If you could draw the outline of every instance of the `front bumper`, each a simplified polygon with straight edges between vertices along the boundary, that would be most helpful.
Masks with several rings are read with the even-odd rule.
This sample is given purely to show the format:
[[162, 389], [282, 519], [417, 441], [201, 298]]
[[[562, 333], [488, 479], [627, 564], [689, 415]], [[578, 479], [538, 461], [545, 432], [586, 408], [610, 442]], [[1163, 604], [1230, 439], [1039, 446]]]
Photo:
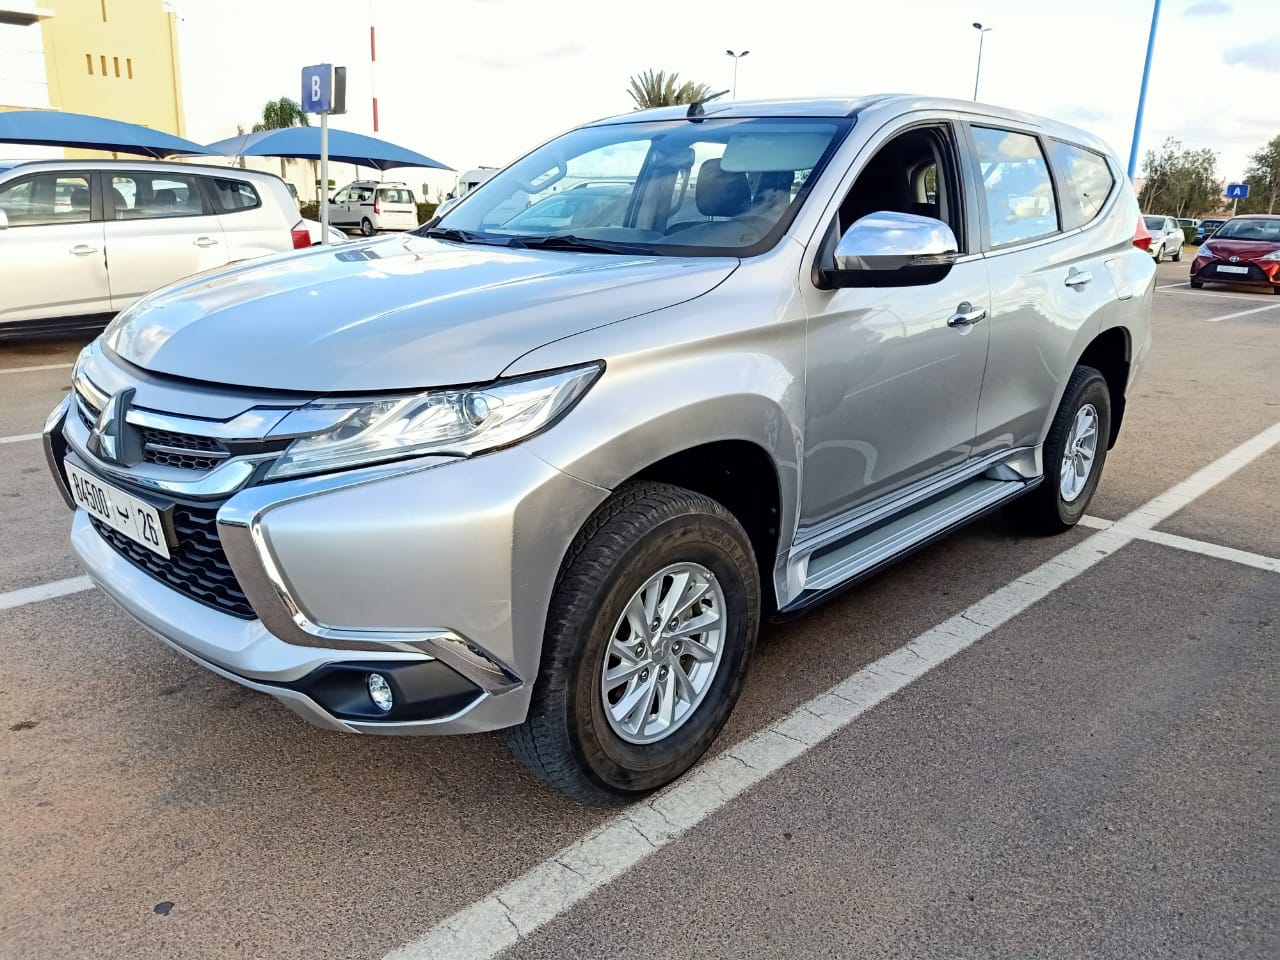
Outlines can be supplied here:
[[[1190, 278], [1199, 281], [1251, 285], [1280, 286], [1280, 261], [1272, 260], [1237, 261], [1233, 263], [1219, 257], [1198, 257], [1193, 260], [1190, 272]], [[1229, 272], [1220, 272], [1218, 267], [1234, 267], [1245, 268], [1248, 272], [1244, 274]]]
[[[207, 606], [156, 579], [122, 555], [100, 534], [85, 511], [76, 511], [71, 543], [93, 581], [148, 630], [212, 671], [277, 699], [318, 726], [350, 732], [398, 734], [463, 733], [495, 729], [523, 722], [538, 667], [547, 608], [561, 561], [578, 528], [609, 492], [576, 479], [517, 447], [469, 460], [426, 458], [386, 467], [252, 486], [233, 494], [217, 509], [217, 532], [229, 563], [257, 618], [243, 619]], [[364, 716], [352, 706], [347, 676], [360, 681], [374, 668], [390, 677], [397, 689], [416, 690], [421, 708], [413, 718]], [[94, 470], [78, 421], [67, 422], [65, 405], [46, 425], [46, 451], [54, 475], [67, 497], [62, 460], [69, 456]], [[110, 484], [122, 485], [120, 475], [98, 470]]]

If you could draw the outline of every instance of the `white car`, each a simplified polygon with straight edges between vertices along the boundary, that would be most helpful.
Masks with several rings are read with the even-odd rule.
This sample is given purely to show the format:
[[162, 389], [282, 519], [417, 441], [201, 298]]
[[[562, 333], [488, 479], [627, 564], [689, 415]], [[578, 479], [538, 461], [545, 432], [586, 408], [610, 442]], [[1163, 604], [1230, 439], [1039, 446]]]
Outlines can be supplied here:
[[1182, 251], [1185, 240], [1183, 229], [1175, 218], [1157, 215], [1143, 215], [1144, 223], [1152, 238], [1149, 250], [1154, 260], [1158, 263], [1168, 256], [1175, 262], [1180, 262], [1182, 258]]
[[[322, 224], [317, 221], [304, 218], [303, 222], [309, 231], [312, 246], [320, 245], [322, 236]], [[330, 223], [329, 228], [329, 244], [345, 242], [349, 239], [345, 233]]]
[[382, 231], [399, 231], [415, 229], [419, 225], [416, 196], [406, 184], [398, 182], [357, 181], [344, 186], [329, 201], [329, 223], [357, 229], [362, 235], [368, 237]]
[[143, 160], [85, 160], [0, 161], [0, 325], [117, 313], [158, 287], [217, 266], [311, 246], [312, 237], [283, 180], [273, 174], [233, 168]]

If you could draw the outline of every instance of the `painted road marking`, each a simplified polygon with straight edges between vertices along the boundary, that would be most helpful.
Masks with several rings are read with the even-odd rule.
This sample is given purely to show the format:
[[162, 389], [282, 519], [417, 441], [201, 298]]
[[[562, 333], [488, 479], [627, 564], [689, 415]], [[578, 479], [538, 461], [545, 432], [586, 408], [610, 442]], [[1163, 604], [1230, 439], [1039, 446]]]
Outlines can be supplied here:
[[80, 576], [11, 591], [0, 595], [0, 610], [10, 609], [53, 598], [85, 591], [93, 588], [93, 583], [88, 576]]
[[49, 364], [7, 368], [0, 368], [0, 375], [11, 374], [17, 374], [38, 371], [44, 371], [58, 369], [68, 369], [73, 367], [74, 363], [56, 363], [54, 364]]
[[1279, 422], [1111, 526], [1092, 535], [855, 674], [719, 756], [699, 766], [674, 785], [612, 817], [601, 826], [487, 896], [438, 923], [421, 938], [387, 954], [384, 960], [487, 960], [544, 926], [734, 799], [845, 727], [881, 702], [979, 640], [1136, 538], [1136, 531], [1148, 529], [1280, 442]]
[[[1160, 531], [1129, 525], [1125, 530], [1136, 538], [1174, 548], [1273, 572], [1280, 572], [1280, 558], [1272, 557], [1241, 550], [1214, 543]], [[1118, 523], [1086, 515], [1080, 521], [1080, 525], [1100, 530], [1114, 529]]]
[[1229, 314], [1205, 319], [1204, 322], [1214, 323], [1246, 316], [1271, 310], [1280, 309], [1280, 303], [1258, 307], [1252, 309], [1235, 312]]
[[1191, 290], [1188, 282], [1174, 284], [1161, 284], [1156, 287], [1157, 291], [1173, 293], [1197, 297], [1212, 297], [1226, 299], [1232, 299], [1257, 303], [1260, 295], [1255, 295], [1232, 293], [1227, 293], [1202, 289], [1198, 290]]
[[20, 442], [40, 439], [42, 435], [41, 433], [16, 435], [4, 437], [0, 437], [0, 444]]

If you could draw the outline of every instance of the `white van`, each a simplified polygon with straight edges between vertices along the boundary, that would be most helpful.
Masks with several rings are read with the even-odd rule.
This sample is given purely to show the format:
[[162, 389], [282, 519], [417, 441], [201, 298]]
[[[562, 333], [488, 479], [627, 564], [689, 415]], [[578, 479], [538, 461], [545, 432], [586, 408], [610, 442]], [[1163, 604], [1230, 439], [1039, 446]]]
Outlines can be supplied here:
[[419, 224], [416, 198], [412, 190], [402, 182], [355, 181], [342, 188], [329, 200], [329, 222], [334, 225], [358, 228], [363, 236], [372, 236], [379, 231], [399, 231], [415, 229]]

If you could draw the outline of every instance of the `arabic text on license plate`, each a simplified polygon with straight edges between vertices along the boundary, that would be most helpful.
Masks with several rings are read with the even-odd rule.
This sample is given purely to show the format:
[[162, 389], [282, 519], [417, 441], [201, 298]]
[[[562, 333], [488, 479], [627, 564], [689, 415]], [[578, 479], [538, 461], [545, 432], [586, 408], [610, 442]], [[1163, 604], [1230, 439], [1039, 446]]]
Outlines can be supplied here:
[[78, 505], [125, 536], [166, 559], [170, 556], [158, 509], [143, 501], [66, 462], [65, 466], [73, 497]]
[[1248, 274], [1248, 267], [1227, 265], [1219, 264], [1217, 267], [1217, 272], [1221, 273], [1242, 274]]

